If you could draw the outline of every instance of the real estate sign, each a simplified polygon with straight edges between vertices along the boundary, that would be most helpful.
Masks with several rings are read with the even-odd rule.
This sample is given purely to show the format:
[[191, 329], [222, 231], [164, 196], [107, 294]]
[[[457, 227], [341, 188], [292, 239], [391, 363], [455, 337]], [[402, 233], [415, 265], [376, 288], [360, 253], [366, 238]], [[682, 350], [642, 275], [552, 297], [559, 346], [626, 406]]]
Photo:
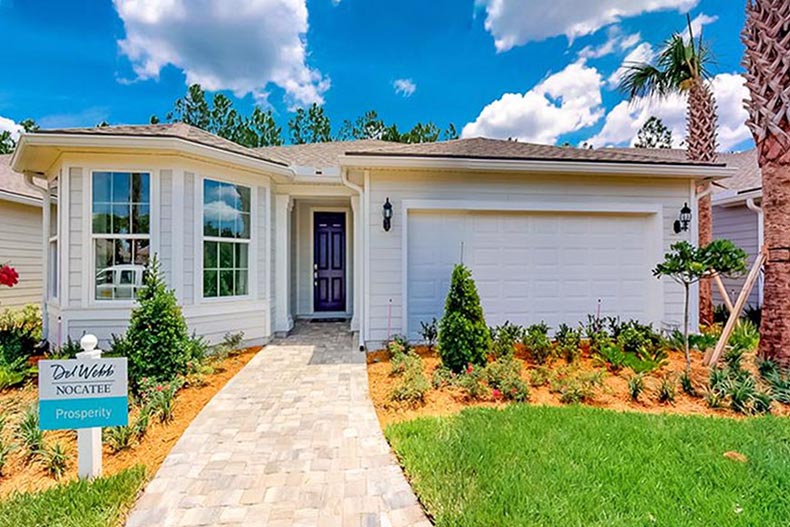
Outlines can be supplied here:
[[38, 363], [39, 371], [39, 399], [40, 429], [45, 430], [74, 429], [119, 426], [128, 425], [128, 399], [127, 358], [108, 358], [85, 360], [42, 360]]

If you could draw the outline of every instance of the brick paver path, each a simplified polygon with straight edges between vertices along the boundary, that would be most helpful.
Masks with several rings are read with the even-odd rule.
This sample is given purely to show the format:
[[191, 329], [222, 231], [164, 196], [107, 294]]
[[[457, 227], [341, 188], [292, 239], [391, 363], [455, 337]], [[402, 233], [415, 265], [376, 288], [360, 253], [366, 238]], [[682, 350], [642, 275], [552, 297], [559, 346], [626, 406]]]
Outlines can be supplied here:
[[266, 347], [211, 400], [176, 444], [129, 516], [127, 527], [214, 525], [375, 527], [430, 526], [385, 441], [368, 395], [364, 354], [356, 350], [345, 325], [338, 323], [303, 323], [289, 337]]

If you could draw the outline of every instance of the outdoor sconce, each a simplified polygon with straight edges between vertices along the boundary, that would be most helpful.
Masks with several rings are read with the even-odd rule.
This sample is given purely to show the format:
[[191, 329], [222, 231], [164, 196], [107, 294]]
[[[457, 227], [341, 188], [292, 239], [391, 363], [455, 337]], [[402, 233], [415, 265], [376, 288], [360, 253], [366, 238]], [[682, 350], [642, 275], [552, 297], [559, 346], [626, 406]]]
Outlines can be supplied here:
[[383, 227], [386, 232], [390, 231], [391, 227], [391, 221], [393, 214], [393, 207], [388, 197], [387, 196], [385, 203], [384, 203], [382, 212], [383, 216]]
[[692, 212], [688, 205], [688, 203], [684, 203], [684, 205], [681, 209], [679, 219], [674, 222], [674, 232], [678, 234], [684, 231], [688, 231], [692, 216]]

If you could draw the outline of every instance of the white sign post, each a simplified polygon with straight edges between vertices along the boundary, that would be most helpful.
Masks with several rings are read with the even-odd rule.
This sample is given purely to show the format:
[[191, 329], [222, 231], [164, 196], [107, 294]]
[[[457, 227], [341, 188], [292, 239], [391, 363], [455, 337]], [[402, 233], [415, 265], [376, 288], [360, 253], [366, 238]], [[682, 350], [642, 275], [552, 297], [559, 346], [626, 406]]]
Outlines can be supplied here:
[[96, 349], [98, 341], [94, 335], [85, 335], [80, 342], [83, 352], [77, 354], [76, 360], [43, 360], [39, 362], [39, 401], [40, 429], [46, 430], [77, 429], [78, 450], [78, 476], [83, 479], [99, 477], [102, 472], [102, 427], [128, 425], [128, 397], [127, 358], [101, 359], [101, 350]]

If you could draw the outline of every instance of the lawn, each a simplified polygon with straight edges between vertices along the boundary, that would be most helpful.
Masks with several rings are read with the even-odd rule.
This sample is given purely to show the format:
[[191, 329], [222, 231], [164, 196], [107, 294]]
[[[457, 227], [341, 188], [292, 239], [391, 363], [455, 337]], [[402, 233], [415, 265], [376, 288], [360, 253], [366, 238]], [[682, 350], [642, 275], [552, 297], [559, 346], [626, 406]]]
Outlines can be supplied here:
[[116, 527], [125, 513], [132, 505], [145, 479], [145, 467], [137, 466], [110, 477], [98, 479], [92, 482], [78, 481], [36, 493], [18, 494], [0, 504], [0, 527], [46, 526], [55, 527]]
[[[784, 418], [768, 417], [739, 420], [692, 416], [622, 413], [580, 406], [558, 407], [512, 405], [502, 409], [472, 408], [450, 417], [431, 417], [390, 425], [385, 432], [421, 500], [438, 527], [461, 526], [535, 526], [558, 527], [581, 526], [784, 526], [790, 524], [790, 422]], [[747, 461], [730, 459], [733, 451], [745, 455]]]

